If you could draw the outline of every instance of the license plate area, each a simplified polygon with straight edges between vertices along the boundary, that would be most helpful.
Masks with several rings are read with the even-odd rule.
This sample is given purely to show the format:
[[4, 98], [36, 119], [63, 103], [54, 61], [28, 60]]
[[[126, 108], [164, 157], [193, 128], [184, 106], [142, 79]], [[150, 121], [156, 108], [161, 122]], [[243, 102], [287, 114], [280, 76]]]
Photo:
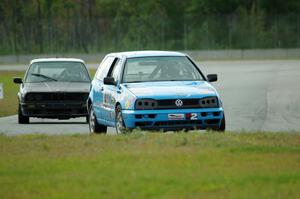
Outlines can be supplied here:
[[168, 119], [171, 120], [185, 120], [185, 114], [168, 114]]
[[196, 113], [189, 113], [183, 114], [179, 113], [181, 114], [168, 114], [168, 119], [171, 120], [197, 120], [198, 118], [198, 114]]

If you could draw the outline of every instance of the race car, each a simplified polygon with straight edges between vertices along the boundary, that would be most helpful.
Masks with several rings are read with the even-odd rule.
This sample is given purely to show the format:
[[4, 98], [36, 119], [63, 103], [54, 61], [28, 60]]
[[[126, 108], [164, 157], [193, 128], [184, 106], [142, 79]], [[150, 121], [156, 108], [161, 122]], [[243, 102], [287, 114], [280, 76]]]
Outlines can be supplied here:
[[216, 90], [210, 82], [217, 81], [217, 74], [204, 75], [194, 61], [187, 55], [179, 52], [159, 51], [135, 51], [133, 52], [127, 52], [111, 53], [105, 56], [98, 68], [92, 83], [91, 88], [87, 102], [89, 117], [89, 129], [91, 133], [105, 133], [108, 126], [115, 127], [117, 133], [122, 133], [135, 128], [150, 130], [157, 130], [170, 131], [198, 129], [211, 129], [219, 131], [225, 131], [225, 116], [220, 97]]
[[32, 60], [26, 72], [24, 80], [19, 77], [14, 78], [14, 83], [20, 84], [20, 89], [18, 93], [18, 123], [23, 124], [28, 124], [30, 121], [30, 117], [44, 118], [67, 119], [78, 117], [86, 117], [88, 122], [88, 115], [86, 105], [86, 101], [88, 98], [91, 81], [90, 76], [84, 61], [79, 59], [65, 58], [46, 58], [42, 59], [36, 59]]

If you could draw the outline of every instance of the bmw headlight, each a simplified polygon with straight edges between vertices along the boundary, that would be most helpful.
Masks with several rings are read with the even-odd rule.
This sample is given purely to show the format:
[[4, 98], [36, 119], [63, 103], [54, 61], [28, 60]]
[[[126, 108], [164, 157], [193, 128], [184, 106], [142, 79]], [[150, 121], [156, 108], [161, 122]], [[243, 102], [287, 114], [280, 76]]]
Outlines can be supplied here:
[[135, 103], [135, 109], [140, 110], [155, 109], [157, 106], [157, 101], [152, 99], [137, 99]]
[[218, 100], [218, 98], [216, 97], [206, 97], [199, 100], [199, 102], [200, 106], [203, 108], [215, 108], [219, 107]]

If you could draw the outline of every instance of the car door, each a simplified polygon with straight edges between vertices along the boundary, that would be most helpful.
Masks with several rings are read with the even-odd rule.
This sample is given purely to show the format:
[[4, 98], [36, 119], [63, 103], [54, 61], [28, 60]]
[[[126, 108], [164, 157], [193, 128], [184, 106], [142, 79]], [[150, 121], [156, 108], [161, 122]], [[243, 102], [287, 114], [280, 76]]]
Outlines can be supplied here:
[[103, 89], [104, 91], [103, 85], [103, 81], [104, 77], [106, 77], [109, 70], [115, 58], [110, 56], [109, 56], [105, 58], [100, 65], [96, 73], [92, 83], [93, 106], [95, 113], [96, 116], [99, 121], [104, 121], [103, 116], [103, 107], [102, 109], [103, 103]]
[[116, 82], [117, 82], [117, 86], [113, 85], [104, 85], [104, 99], [103, 97], [104, 102], [103, 103], [105, 108], [103, 109], [103, 113], [104, 117], [107, 121], [113, 125], [114, 125], [115, 115], [115, 106], [118, 95], [119, 94], [118, 87], [119, 78], [122, 64], [121, 59], [117, 58], [116, 58], [111, 66], [111, 67], [107, 75], [107, 77], [113, 77]]

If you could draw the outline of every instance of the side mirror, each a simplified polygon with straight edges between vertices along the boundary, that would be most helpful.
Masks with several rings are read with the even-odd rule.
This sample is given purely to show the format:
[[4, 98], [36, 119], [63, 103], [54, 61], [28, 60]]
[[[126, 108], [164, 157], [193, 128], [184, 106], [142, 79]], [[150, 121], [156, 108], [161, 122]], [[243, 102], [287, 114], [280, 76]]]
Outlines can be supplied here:
[[105, 77], [103, 83], [106, 85], [116, 85], [116, 83], [113, 77]]
[[14, 77], [13, 80], [14, 83], [18, 84], [22, 84], [23, 83], [22, 78], [18, 77]]
[[207, 77], [208, 82], [214, 82], [218, 80], [217, 74], [208, 74]]

